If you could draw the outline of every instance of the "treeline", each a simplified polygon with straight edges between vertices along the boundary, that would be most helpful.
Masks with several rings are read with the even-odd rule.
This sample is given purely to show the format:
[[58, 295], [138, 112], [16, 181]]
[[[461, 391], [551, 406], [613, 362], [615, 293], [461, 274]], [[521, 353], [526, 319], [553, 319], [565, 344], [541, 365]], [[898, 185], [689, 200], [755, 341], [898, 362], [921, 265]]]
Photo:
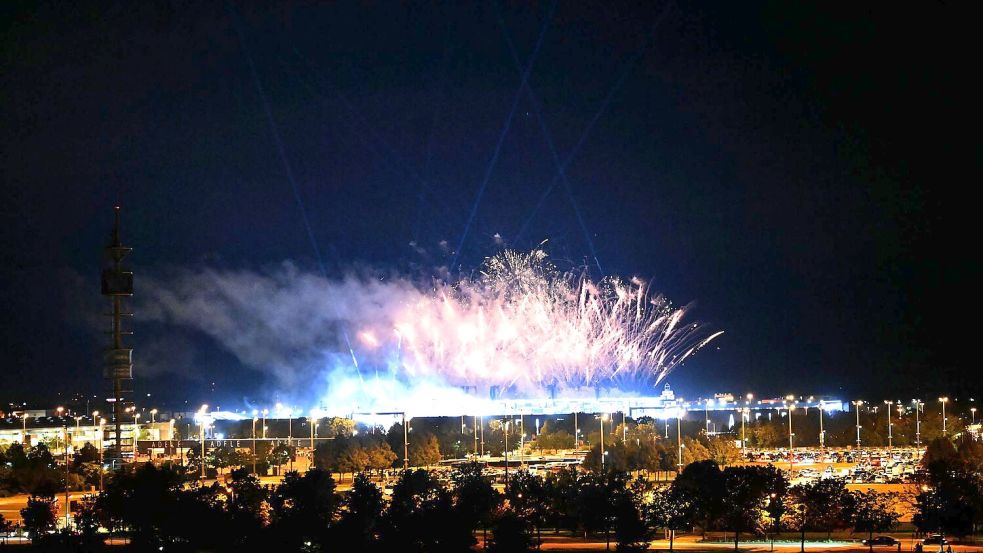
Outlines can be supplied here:
[[[913, 412], [907, 411], [899, 417], [897, 410], [892, 411], [891, 444], [896, 447], [915, 446], [919, 431], [922, 446], [935, 438], [960, 435], [964, 430], [964, 421], [953, 413], [948, 414], [945, 434], [943, 430], [941, 412], [925, 410], [917, 419]], [[789, 443], [788, 411], [769, 410], [752, 413], [750, 421], [745, 424], [744, 431], [749, 447], [772, 448], [787, 447]], [[823, 414], [823, 427], [826, 447], [842, 447], [855, 446], [857, 441], [857, 416], [855, 411], [843, 412], [827, 412]], [[861, 428], [861, 444], [865, 447], [888, 447], [888, 418], [885, 404], [876, 409], [861, 407], [859, 420]], [[819, 411], [815, 407], [807, 410], [800, 408], [792, 411], [793, 443], [795, 447], [818, 446], [820, 431]], [[736, 415], [734, 427], [717, 422], [717, 428], [729, 431], [735, 439], [741, 439], [742, 431], [740, 415]]]
[[[331, 471], [315, 468], [302, 475], [291, 471], [278, 486], [264, 486], [245, 469], [233, 470], [227, 482], [201, 486], [187, 467], [146, 464], [113, 473], [103, 492], [76, 504], [72, 532], [51, 533], [56, 521], [54, 490], [36, 489], [22, 513], [26, 531], [47, 550], [92, 551], [100, 549], [106, 536], [97, 531], [101, 527], [129, 538], [131, 551], [236, 551], [245, 550], [312, 551], [330, 550], [443, 552], [467, 551], [484, 542], [489, 551], [521, 552], [535, 549], [544, 531], [613, 542], [620, 551], [643, 551], [653, 538], [668, 536], [671, 550], [676, 531], [725, 531], [732, 534], [736, 548], [744, 536], [774, 537], [780, 533], [796, 532], [804, 543], [807, 533], [850, 530], [868, 536], [891, 529], [898, 521], [899, 495], [847, 490], [842, 480], [828, 478], [791, 487], [782, 472], [773, 466], [719, 466], [714, 460], [689, 463], [671, 483], [659, 483], [605, 466], [606, 470], [581, 471], [566, 469], [540, 477], [521, 470], [511, 474], [503, 493], [495, 488], [480, 464], [468, 463], [453, 470], [449, 485], [435, 473], [424, 469], [400, 471], [388, 502], [368, 473], [357, 473], [350, 491], [339, 494]], [[921, 531], [963, 535], [980, 528], [983, 511], [983, 445], [963, 438], [955, 444], [940, 438], [928, 445], [917, 498], [915, 523]], [[338, 452], [380, 444], [374, 437], [339, 446]]]
[[38, 489], [57, 489], [64, 490], [66, 486], [73, 491], [99, 485], [101, 468], [98, 449], [88, 443], [76, 451], [68, 460], [69, 469], [66, 475], [65, 468], [59, 468], [57, 462], [46, 445], [42, 443], [26, 449], [22, 444], [16, 443], [0, 449], [0, 497], [21, 493], [30, 493]]

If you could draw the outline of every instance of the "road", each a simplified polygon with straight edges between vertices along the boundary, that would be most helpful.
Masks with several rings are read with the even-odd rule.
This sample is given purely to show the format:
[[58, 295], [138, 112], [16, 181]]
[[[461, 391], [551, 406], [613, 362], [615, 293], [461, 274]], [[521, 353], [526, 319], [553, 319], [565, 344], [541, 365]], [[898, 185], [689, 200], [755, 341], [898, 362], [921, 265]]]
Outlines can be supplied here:
[[[0, 513], [8, 520], [16, 523], [21, 520], [20, 509], [26, 507], [29, 495], [25, 494], [20, 494], [0, 499]], [[56, 512], [63, 517], [64, 513], [61, 509], [65, 497], [63, 493], [56, 496]], [[70, 492], [70, 500], [75, 500], [80, 499], [86, 495], [90, 495], [93, 492]]]
[[[545, 551], [563, 552], [568, 551], [606, 551], [606, 542], [592, 541], [588, 542], [562, 537], [544, 537], [541, 549]], [[699, 536], [679, 536], [674, 541], [674, 550], [693, 552], [713, 552], [734, 551], [734, 543], [715, 542], [711, 543], [701, 542]], [[868, 548], [857, 542], [841, 541], [805, 543], [806, 552], [833, 551], [839, 553], [855, 553], [868, 552]], [[743, 552], [765, 552], [778, 551], [788, 553], [800, 551], [800, 542], [776, 542], [773, 550], [771, 542], [740, 542], [739, 550]], [[669, 540], [657, 540], [650, 543], [650, 551], [669, 551]], [[953, 545], [953, 552], [983, 552], [983, 546]], [[901, 551], [911, 552], [920, 540], [902, 539]], [[887, 553], [894, 553], [899, 550], [895, 547], [882, 547], [874, 547], [874, 552]], [[930, 553], [938, 550], [927, 546], [924, 553]], [[616, 547], [613, 542], [610, 547], [612, 552]]]

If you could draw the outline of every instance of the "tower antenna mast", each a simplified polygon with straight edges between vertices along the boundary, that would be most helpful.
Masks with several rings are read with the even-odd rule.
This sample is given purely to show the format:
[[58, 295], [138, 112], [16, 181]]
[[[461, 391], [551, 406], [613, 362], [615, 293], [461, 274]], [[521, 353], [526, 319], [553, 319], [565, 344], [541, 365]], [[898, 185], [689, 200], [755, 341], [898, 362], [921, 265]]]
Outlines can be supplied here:
[[[122, 245], [120, 237], [120, 206], [115, 206], [115, 220], [110, 243], [105, 249], [108, 266], [102, 271], [102, 295], [110, 298], [112, 311], [108, 315], [111, 319], [111, 345], [104, 353], [104, 377], [112, 381], [113, 389], [114, 446], [113, 459], [122, 459], [123, 455], [122, 432], [123, 394], [132, 391], [132, 349], [125, 347], [122, 337], [133, 333], [122, 330], [122, 318], [133, 314], [123, 312], [124, 299], [133, 295], [133, 273], [123, 269], [122, 261], [133, 249]], [[136, 435], [133, 438], [135, 446]]]

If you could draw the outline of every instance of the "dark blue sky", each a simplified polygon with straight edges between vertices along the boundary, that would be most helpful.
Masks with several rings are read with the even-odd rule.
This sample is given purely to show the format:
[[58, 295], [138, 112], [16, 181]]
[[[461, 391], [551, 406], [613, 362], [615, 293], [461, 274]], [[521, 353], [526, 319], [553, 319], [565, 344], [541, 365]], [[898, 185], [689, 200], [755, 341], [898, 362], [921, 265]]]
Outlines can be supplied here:
[[[14, 1], [0, 8], [0, 181], [3, 191], [0, 251], [0, 363], [5, 397], [80, 388], [100, 391], [98, 271], [114, 203], [120, 202], [139, 294], [141, 277], [190, 266], [261, 269], [288, 259], [317, 272], [312, 238], [329, 275], [359, 264], [408, 272], [453, 261], [466, 272], [498, 248], [496, 233], [511, 247], [530, 248], [547, 238], [549, 252], [560, 266], [588, 265], [596, 276], [595, 254], [605, 274], [641, 275], [678, 302], [697, 301], [696, 317], [727, 333], [669, 380], [693, 394], [712, 391], [906, 393], [925, 387], [955, 392], [975, 384], [965, 308], [980, 274], [968, 231], [976, 210], [965, 197], [980, 161], [979, 138], [966, 129], [978, 107], [970, 86], [971, 53], [965, 15], [941, 5], [855, 9], [767, 3], [578, 3], [542, 4], [440, 4], [424, 8], [386, 2], [342, 7], [301, 2], [270, 9], [219, 3], [126, 3], [102, 7]], [[138, 388], [179, 381], [235, 397], [252, 395], [264, 380], [201, 336], [183, 336], [196, 350], [191, 358], [162, 353], [161, 336], [187, 332], [139, 320], [134, 344]], [[543, 197], [557, 173], [549, 142], [562, 160], [580, 143], [561, 182]], [[289, 180], [250, 63], [263, 91], [294, 180]], [[487, 171], [488, 178], [463, 247], [456, 252]], [[488, 170], [513, 102], [516, 108], [495, 164]], [[535, 50], [527, 85], [515, 101], [523, 68]], [[167, 364], [192, 363], [174, 370], [183, 380], [169, 379]], [[505, 32], [514, 43], [519, 63], [512, 60]], [[435, 255], [446, 240], [452, 253]]]

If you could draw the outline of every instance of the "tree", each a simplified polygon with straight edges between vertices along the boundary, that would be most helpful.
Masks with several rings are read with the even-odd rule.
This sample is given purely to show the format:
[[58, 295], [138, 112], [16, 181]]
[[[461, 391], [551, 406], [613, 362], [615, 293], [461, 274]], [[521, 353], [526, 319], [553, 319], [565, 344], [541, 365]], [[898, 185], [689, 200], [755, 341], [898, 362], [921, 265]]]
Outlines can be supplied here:
[[505, 492], [505, 496], [512, 511], [535, 528], [538, 537], [540, 536], [541, 528], [545, 521], [549, 504], [549, 500], [543, 480], [524, 470], [519, 470], [511, 477]]
[[613, 489], [614, 498], [613, 503], [614, 531], [616, 543], [616, 550], [622, 552], [639, 552], [647, 550], [652, 536], [652, 532], [648, 524], [648, 519], [643, 499], [648, 487], [644, 480], [636, 480], [626, 487]]
[[543, 430], [536, 438], [534, 445], [535, 449], [542, 451], [550, 450], [555, 452], [556, 450], [573, 448], [575, 444], [574, 437], [569, 433], [563, 430], [559, 430], [554, 432], [546, 432], [545, 426]]
[[278, 469], [290, 461], [291, 452], [289, 447], [284, 443], [279, 443], [271, 449], [270, 449], [266, 457], [267, 463], [274, 466]]
[[673, 551], [675, 531], [688, 527], [690, 520], [690, 515], [694, 510], [693, 501], [687, 493], [675, 486], [658, 488], [653, 491], [652, 502], [649, 509], [649, 518], [655, 526], [663, 528], [668, 532], [670, 544], [669, 550]]
[[738, 551], [740, 534], [758, 531], [771, 495], [778, 486], [777, 482], [785, 479], [774, 466], [763, 467], [755, 466], [732, 466], [725, 469], [722, 474], [724, 488], [721, 519], [723, 527], [734, 532], [735, 551]]
[[14, 526], [10, 521], [6, 520], [2, 513], [0, 513], [0, 534], [4, 534], [4, 541], [0, 543], [5, 543], [7, 537], [13, 530]]
[[465, 515], [454, 508], [452, 494], [425, 469], [403, 471], [394, 487], [390, 505], [380, 523], [380, 541], [382, 550], [416, 552], [447, 551], [464, 551], [476, 542], [472, 534], [475, 527], [469, 525]]
[[717, 464], [712, 459], [688, 464], [672, 484], [689, 498], [692, 506], [691, 520], [699, 523], [704, 533], [719, 520], [722, 513], [725, 490], [723, 476]]
[[36, 544], [40, 542], [47, 533], [55, 529], [56, 523], [55, 500], [53, 493], [47, 492], [42, 492], [38, 494], [32, 494], [28, 499], [26, 507], [20, 511], [23, 521], [23, 525], [32, 541]]
[[232, 471], [228, 486], [232, 496], [229, 506], [229, 511], [234, 515], [234, 519], [243, 522], [240, 526], [253, 527], [259, 527], [266, 526], [269, 521], [265, 518], [264, 507], [267, 502], [268, 496], [267, 491], [256, 476], [250, 473], [244, 466]]
[[293, 471], [286, 473], [284, 480], [270, 497], [272, 524], [284, 550], [300, 550], [302, 543], [306, 541], [321, 544], [328, 543], [327, 529], [334, 518], [340, 505], [340, 498], [336, 492], [336, 484], [330, 472], [319, 469], [308, 470], [303, 476]]
[[682, 457], [682, 464], [687, 465], [699, 462], [711, 460], [712, 455], [709, 449], [700, 440], [686, 436], [682, 441], [683, 442]]
[[[895, 495], [871, 491], [856, 491], [851, 493], [852, 498], [851, 515], [851, 520], [854, 530], [860, 532], [866, 532], [870, 541], [873, 537], [873, 533], [889, 531], [897, 524], [900, 515], [893, 507]], [[869, 542], [869, 551], [873, 552], [873, 544]]]
[[488, 550], [492, 553], [525, 553], [533, 550], [533, 544], [529, 529], [529, 523], [524, 518], [510, 510], [504, 510], [495, 520], [492, 530], [492, 537], [488, 544]]
[[431, 433], [414, 434], [409, 445], [409, 463], [413, 466], [429, 466], [438, 463], [442, 457], [441, 456], [439, 445], [437, 438]]
[[709, 458], [715, 461], [722, 466], [730, 465], [738, 462], [742, 460], [741, 452], [732, 439], [720, 436], [716, 436], [706, 440], [705, 446], [709, 453]]
[[562, 528], [574, 532], [578, 527], [578, 515], [577, 510], [579, 505], [580, 487], [579, 475], [574, 469], [564, 468], [558, 472], [549, 474], [545, 480], [545, 490], [549, 500], [548, 517], [552, 526], [558, 530]]
[[344, 510], [334, 529], [335, 540], [342, 550], [349, 551], [371, 551], [375, 549], [378, 523], [384, 508], [381, 490], [364, 474], [358, 474], [354, 479], [352, 487], [344, 501]]
[[369, 466], [369, 456], [366, 450], [357, 442], [352, 440], [347, 443], [337, 458], [337, 469], [342, 475], [347, 472], [354, 473], [363, 471]]
[[834, 528], [847, 526], [850, 522], [848, 509], [850, 505], [850, 496], [842, 480], [834, 479], [821, 479], [813, 482], [793, 486], [790, 490], [789, 498], [791, 505], [787, 510], [786, 525], [799, 531], [801, 538], [801, 549], [804, 553], [805, 534], [807, 530], [831, 532]]
[[390, 468], [397, 459], [397, 455], [386, 441], [377, 441], [371, 447], [367, 449], [368, 457], [368, 467], [381, 472], [386, 469]]
[[240, 467], [246, 464], [248, 460], [246, 455], [233, 447], [227, 445], [223, 445], [209, 451], [206, 456], [206, 466], [214, 468], [220, 471], [223, 469], [231, 467]]
[[102, 545], [103, 541], [98, 532], [100, 526], [95, 497], [87, 496], [79, 502], [74, 510], [75, 527], [83, 550], [95, 549], [98, 546]]
[[171, 543], [175, 537], [168, 525], [182, 513], [178, 501], [180, 489], [183, 483], [182, 475], [168, 466], [157, 468], [149, 462], [132, 469], [123, 469], [116, 472], [96, 501], [96, 507], [109, 528], [120, 526], [129, 527], [132, 532], [132, 542], [136, 549], [155, 550]]
[[475, 463], [467, 463], [455, 468], [452, 478], [454, 485], [454, 491], [455, 507], [466, 519], [470, 527], [487, 529], [491, 523], [493, 514], [501, 503], [502, 497], [492, 486], [489, 480], [485, 478], [482, 465]]
[[86, 463], [95, 463], [99, 462], [100, 458], [99, 450], [90, 443], [86, 442], [83, 447], [79, 448], [75, 453], [73, 457], [73, 463], [74, 467], [78, 468]]

